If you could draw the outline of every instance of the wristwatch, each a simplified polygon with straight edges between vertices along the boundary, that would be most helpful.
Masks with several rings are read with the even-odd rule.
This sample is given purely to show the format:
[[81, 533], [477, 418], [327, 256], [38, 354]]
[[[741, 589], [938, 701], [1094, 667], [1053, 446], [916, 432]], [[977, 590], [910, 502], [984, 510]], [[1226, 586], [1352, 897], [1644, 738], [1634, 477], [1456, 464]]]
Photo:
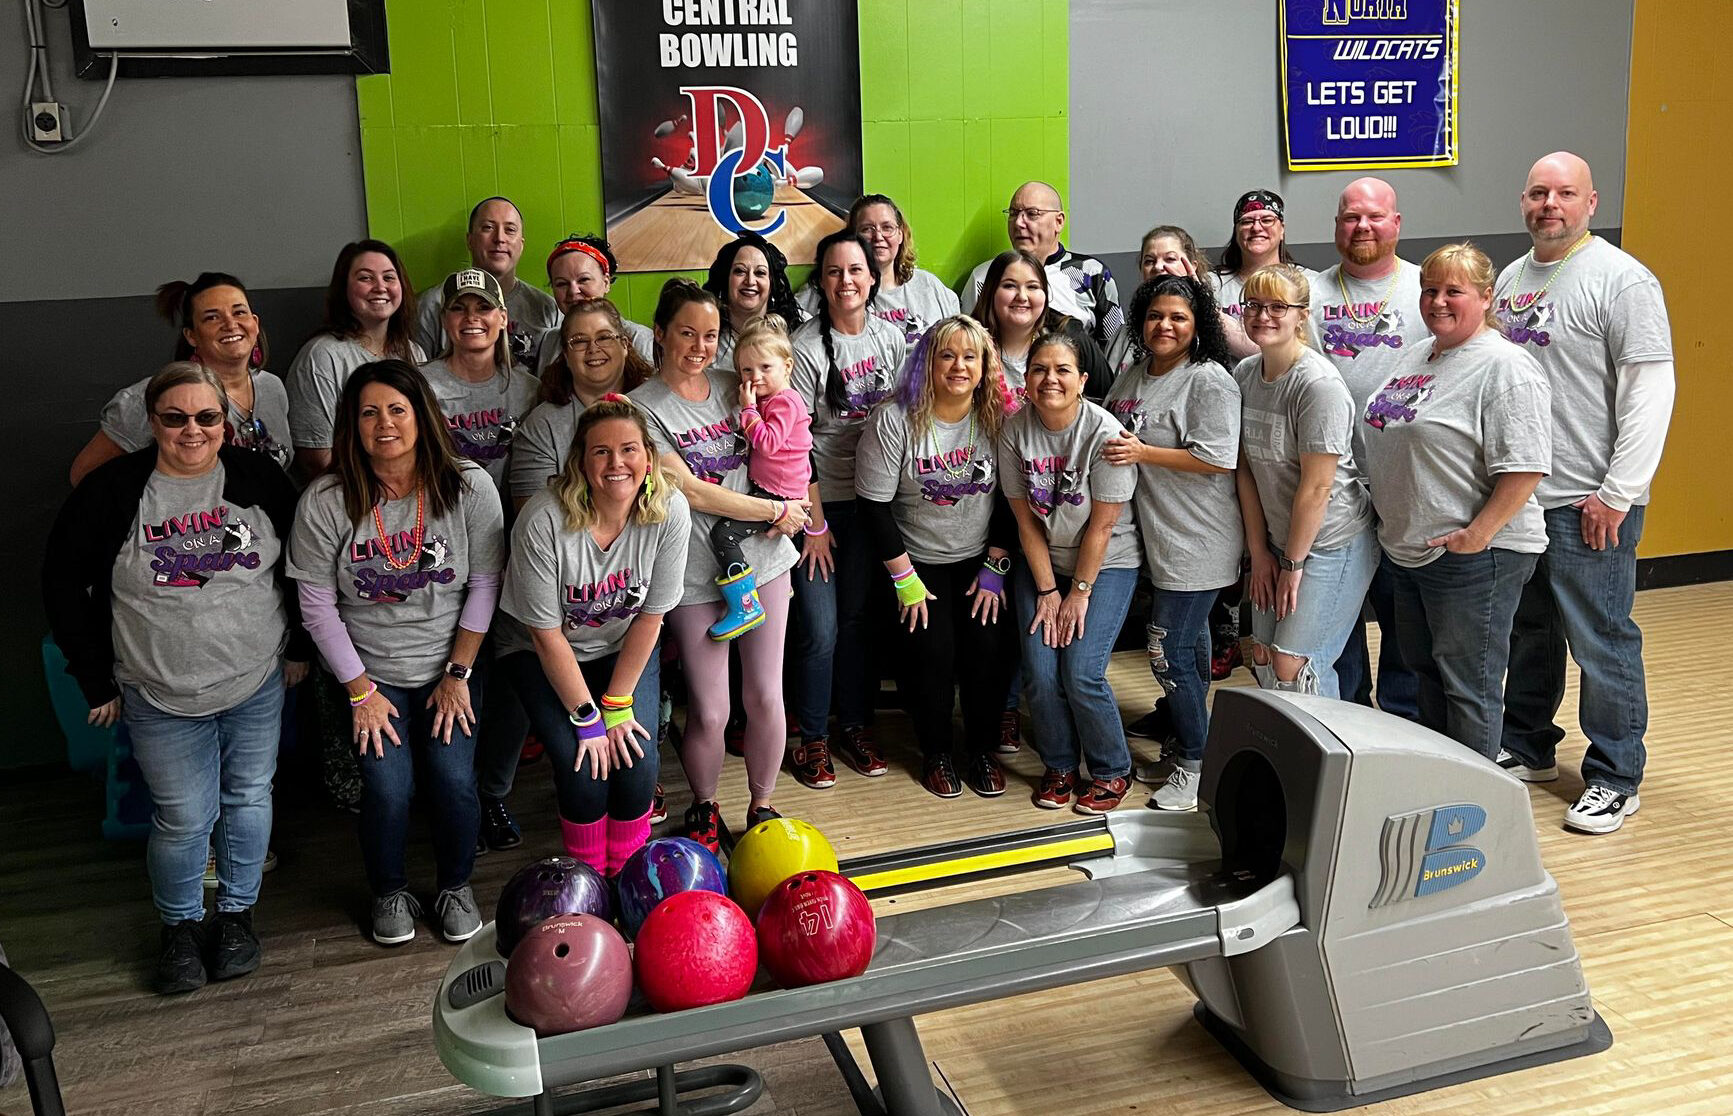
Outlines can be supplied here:
[[453, 660], [446, 663], [445, 670], [446, 675], [456, 679], [465, 681], [469, 680], [475, 670], [473, 666], [461, 664]]
[[1011, 560], [1008, 555], [996, 559], [990, 556], [983, 559], [983, 567], [1001, 575], [1009, 574], [1011, 567]]
[[1298, 559], [1292, 559], [1284, 555], [1279, 554], [1276, 558], [1281, 569], [1291, 571], [1300, 571], [1304, 569], [1308, 557], [1302, 557]]
[[587, 700], [577, 705], [570, 713], [569, 718], [573, 725], [585, 725], [594, 721], [598, 716], [598, 710], [593, 701]]
[[1093, 583], [1085, 580], [1078, 580], [1073, 583], [1073, 591], [1084, 596], [1089, 596], [1093, 588]]

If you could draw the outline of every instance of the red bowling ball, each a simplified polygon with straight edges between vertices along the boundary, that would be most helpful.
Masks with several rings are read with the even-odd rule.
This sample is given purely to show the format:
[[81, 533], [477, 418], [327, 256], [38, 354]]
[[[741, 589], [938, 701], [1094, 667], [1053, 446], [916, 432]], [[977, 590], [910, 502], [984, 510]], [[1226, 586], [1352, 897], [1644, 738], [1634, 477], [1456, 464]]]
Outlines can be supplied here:
[[740, 999], [749, 990], [757, 970], [758, 952], [753, 926], [743, 911], [728, 897], [709, 891], [691, 891], [674, 894], [655, 907], [644, 920], [635, 939], [634, 969], [640, 987], [656, 1011], [669, 1012]]
[[508, 1014], [543, 1037], [610, 1024], [624, 1015], [632, 990], [632, 959], [624, 939], [612, 925], [593, 915], [562, 915], [539, 923], [515, 946], [507, 965], [505, 999]]
[[757, 930], [760, 953], [768, 970], [783, 987], [792, 988], [858, 976], [867, 969], [876, 943], [876, 921], [867, 897], [854, 883], [838, 873], [823, 870], [800, 873], [780, 883], [767, 897], [758, 918]]

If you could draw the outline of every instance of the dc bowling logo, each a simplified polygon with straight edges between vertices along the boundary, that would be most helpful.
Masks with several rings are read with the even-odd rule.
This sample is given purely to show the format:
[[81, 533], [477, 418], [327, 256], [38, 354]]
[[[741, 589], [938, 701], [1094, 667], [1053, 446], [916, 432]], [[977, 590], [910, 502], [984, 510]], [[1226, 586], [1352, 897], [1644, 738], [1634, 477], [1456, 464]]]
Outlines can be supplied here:
[[[734, 86], [681, 86], [691, 111], [657, 126], [655, 137], [664, 138], [687, 126], [692, 143], [683, 166], [669, 166], [653, 156], [651, 165], [667, 175], [675, 193], [702, 197], [712, 218], [733, 236], [750, 230], [767, 236], [782, 228], [787, 219], [786, 211], [778, 211], [761, 225], [747, 224], [767, 217], [774, 206], [778, 184], [805, 190], [824, 181], [822, 167], [791, 168], [787, 150], [804, 125], [804, 111], [797, 105], [786, 114], [779, 144], [773, 148], [771, 118], [762, 101], [751, 92]], [[723, 121], [731, 117], [734, 123], [724, 128]]]

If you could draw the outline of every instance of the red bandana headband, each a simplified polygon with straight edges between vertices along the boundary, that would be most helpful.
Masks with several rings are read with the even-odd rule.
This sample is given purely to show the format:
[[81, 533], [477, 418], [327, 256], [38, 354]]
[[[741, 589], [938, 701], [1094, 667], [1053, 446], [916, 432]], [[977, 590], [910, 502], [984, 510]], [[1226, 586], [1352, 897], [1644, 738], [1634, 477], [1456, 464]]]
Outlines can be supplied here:
[[605, 255], [595, 246], [579, 240], [565, 240], [556, 245], [548, 259], [547, 266], [551, 269], [552, 263], [562, 256], [574, 252], [581, 252], [594, 260], [601, 269], [605, 278], [611, 278], [612, 273]]

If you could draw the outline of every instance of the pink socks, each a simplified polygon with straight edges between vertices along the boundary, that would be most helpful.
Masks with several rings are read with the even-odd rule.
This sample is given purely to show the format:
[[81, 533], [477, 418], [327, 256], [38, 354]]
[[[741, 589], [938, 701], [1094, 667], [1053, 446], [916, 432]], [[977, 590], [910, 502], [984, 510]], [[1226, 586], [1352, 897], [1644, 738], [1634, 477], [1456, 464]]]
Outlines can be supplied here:
[[606, 833], [606, 875], [611, 877], [617, 874], [630, 856], [647, 842], [651, 829], [650, 814], [647, 810], [641, 817], [628, 821], [622, 821], [609, 817], [605, 819]]
[[611, 823], [602, 818], [588, 823], [575, 823], [562, 817], [560, 821], [565, 849], [569, 855], [591, 866], [599, 873], [610, 874], [608, 853], [611, 847], [611, 835], [606, 831]]

